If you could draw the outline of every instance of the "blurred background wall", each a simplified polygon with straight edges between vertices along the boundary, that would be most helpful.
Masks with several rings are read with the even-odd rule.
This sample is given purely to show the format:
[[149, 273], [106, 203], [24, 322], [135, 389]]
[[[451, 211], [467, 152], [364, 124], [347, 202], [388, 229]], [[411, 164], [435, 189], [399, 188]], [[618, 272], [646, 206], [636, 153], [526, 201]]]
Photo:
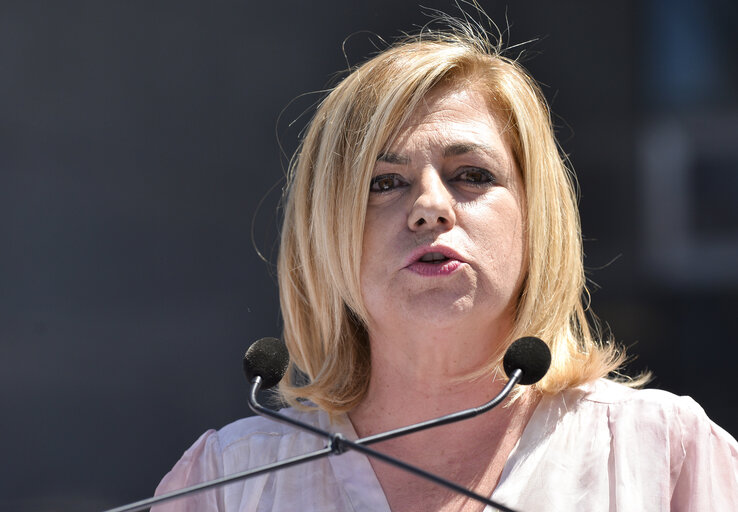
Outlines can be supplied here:
[[[74, 511], [103, 509], [148, 496], [185, 449], [207, 428], [217, 428], [248, 413], [240, 359], [250, 341], [280, 332], [274, 268], [277, 209], [286, 154], [291, 154], [308, 115], [301, 116], [320, 96], [301, 94], [324, 89], [335, 72], [368, 56], [381, 36], [387, 40], [428, 20], [415, 2], [276, 1], [68, 1], [4, 0], [0, 4], [0, 434], [3, 443], [0, 473], [0, 509], [19, 511]], [[728, 0], [655, 0], [607, 2], [525, 0], [481, 3], [503, 30], [509, 45], [522, 43], [523, 61], [541, 83], [554, 111], [558, 136], [579, 177], [587, 269], [591, 280], [593, 309], [637, 358], [629, 367], [632, 372], [650, 368], [656, 375], [653, 386], [692, 396], [728, 431], [738, 435], [738, 412], [731, 388], [738, 343], [738, 81], [736, 66], [738, 7]], [[423, 1], [424, 5], [454, 12], [451, 1]]]

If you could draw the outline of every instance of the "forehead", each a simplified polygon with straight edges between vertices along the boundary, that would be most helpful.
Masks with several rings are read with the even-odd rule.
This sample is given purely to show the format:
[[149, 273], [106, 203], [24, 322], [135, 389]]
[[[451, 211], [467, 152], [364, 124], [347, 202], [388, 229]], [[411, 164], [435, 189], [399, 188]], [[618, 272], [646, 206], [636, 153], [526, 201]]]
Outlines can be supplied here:
[[508, 148], [501, 130], [501, 125], [495, 112], [490, 107], [483, 94], [472, 88], [446, 86], [433, 89], [425, 96], [397, 131], [397, 136], [390, 141], [386, 150], [394, 152], [409, 144], [414, 145], [421, 142], [432, 145], [443, 144], [469, 143], [494, 147], [501, 150], [507, 150]]
[[495, 159], [502, 167], [509, 168], [515, 167], [510, 145], [499, 121], [499, 115], [489, 104], [484, 95], [472, 87], [447, 86], [434, 88], [424, 97], [401, 125], [380, 154], [378, 160], [400, 163], [409, 163], [417, 151], [442, 154], [448, 156], [473, 152], [482, 153]]

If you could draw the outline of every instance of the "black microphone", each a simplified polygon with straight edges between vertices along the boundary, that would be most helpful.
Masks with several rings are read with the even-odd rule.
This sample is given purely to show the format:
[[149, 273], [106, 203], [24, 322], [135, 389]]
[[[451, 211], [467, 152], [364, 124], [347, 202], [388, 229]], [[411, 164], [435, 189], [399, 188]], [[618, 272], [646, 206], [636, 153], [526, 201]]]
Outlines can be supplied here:
[[262, 380], [261, 389], [265, 390], [274, 386], [280, 382], [286, 371], [289, 361], [289, 354], [285, 344], [279, 339], [271, 337], [267, 337], [254, 342], [248, 349], [243, 358], [243, 370], [250, 384], [256, 376], [260, 376]]
[[522, 385], [530, 385], [536, 383], [544, 377], [550, 367], [551, 359], [551, 354], [547, 345], [540, 339], [536, 337], [522, 337], [513, 342], [507, 350], [503, 358], [503, 367], [509, 379], [516, 369], [520, 369], [523, 374], [518, 383]]
[[503, 401], [517, 383], [527, 385], [535, 383], [543, 377], [547, 371], [551, 360], [550, 352], [546, 344], [538, 338], [528, 337], [516, 340], [507, 350], [503, 360], [503, 367], [509, 379], [502, 391], [489, 402], [484, 405], [360, 439], [352, 443], [340, 436], [291, 419], [260, 405], [256, 397], [259, 390], [274, 386], [280, 381], [286, 371], [289, 355], [283, 342], [275, 338], [263, 338], [252, 344], [247, 351], [243, 361], [244, 371], [251, 384], [249, 407], [256, 412], [330, 439], [330, 447], [230, 475], [109, 510], [104, 512], [134, 512], [143, 510], [153, 505], [205, 490], [318, 459], [333, 454], [340, 454], [348, 448], [372, 452], [364, 454], [371, 456], [377, 455], [380, 459], [421, 476], [504, 511], [513, 510], [445, 480], [399, 461], [386, 460], [386, 456], [362, 446], [390, 439], [434, 427], [467, 419], [490, 410]]

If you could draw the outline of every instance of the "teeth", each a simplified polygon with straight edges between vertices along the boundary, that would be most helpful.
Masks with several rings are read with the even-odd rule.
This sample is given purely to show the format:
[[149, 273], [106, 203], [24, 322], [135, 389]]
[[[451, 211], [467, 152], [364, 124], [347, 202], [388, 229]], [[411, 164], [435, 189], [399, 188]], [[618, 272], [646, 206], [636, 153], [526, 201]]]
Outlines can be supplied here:
[[448, 259], [447, 257], [442, 254], [438, 252], [430, 252], [432, 253], [427, 253], [423, 255], [420, 259], [421, 262], [433, 262], [442, 261]]

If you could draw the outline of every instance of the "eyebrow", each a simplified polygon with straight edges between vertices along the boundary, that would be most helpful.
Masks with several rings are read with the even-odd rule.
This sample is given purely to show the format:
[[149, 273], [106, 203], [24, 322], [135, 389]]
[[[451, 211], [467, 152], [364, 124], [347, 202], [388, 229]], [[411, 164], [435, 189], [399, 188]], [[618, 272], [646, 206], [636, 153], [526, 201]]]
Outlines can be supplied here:
[[406, 165], [410, 163], [410, 159], [407, 157], [401, 156], [398, 154], [390, 152], [384, 152], [377, 157], [377, 162], [383, 162], [393, 164]]
[[454, 143], [444, 148], [444, 157], [455, 156], [477, 151], [483, 152], [492, 156], [498, 157], [498, 151], [486, 144], [472, 143]]
[[[480, 151], [500, 161], [501, 157], [498, 150], [489, 145], [469, 142], [470, 143], [454, 143], [445, 147], [443, 153], [444, 158]], [[410, 164], [410, 158], [396, 153], [388, 152], [383, 152], [377, 158], [377, 162], [383, 162], [392, 164], [405, 165]]]

